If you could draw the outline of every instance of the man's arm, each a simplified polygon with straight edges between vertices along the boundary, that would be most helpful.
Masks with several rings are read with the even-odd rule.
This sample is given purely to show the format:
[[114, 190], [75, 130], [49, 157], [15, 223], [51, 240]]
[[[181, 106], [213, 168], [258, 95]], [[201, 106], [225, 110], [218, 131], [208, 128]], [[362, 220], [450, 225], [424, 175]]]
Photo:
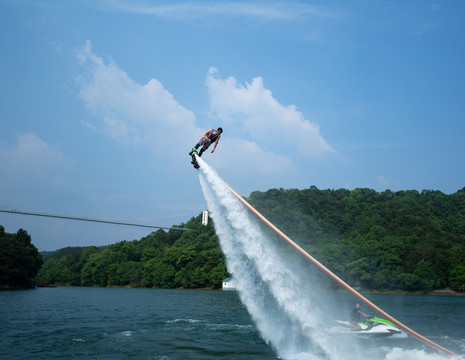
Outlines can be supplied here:
[[220, 137], [219, 135], [215, 142], [214, 147], [211, 152], [212, 154], [214, 152], [217, 146], [218, 142], [220, 138]]

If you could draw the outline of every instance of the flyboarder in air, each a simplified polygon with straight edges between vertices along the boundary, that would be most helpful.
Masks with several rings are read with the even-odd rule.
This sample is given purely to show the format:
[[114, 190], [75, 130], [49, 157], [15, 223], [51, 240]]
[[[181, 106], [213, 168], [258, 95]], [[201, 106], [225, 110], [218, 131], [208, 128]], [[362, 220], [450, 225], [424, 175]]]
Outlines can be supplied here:
[[217, 146], [219, 140], [223, 131], [223, 130], [220, 126], [217, 130], [213, 129], [208, 130], [200, 140], [189, 153], [189, 155], [193, 155], [195, 151], [196, 154], [198, 149], [201, 145], [202, 147], [199, 152], [198, 154], [199, 158], [205, 150], [207, 150], [210, 145], [214, 142], [214, 147], [211, 152], [212, 153], [214, 152]]
[[[200, 157], [205, 150], [207, 150], [210, 145], [214, 142], [214, 147], [211, 152], [213, 153], [217, 146], [219, 140], [223, 131], [223, 130], [220, 126], [217, 130], [213, 129], [208, 130], [200, 140], [188, 154], [193, 158], [191, 162], [196, 170], [200, 167], [198, 163], [196, 158], [196, 154]], [[202, 147], [198, 153], [197, 150], [201, 145]]]

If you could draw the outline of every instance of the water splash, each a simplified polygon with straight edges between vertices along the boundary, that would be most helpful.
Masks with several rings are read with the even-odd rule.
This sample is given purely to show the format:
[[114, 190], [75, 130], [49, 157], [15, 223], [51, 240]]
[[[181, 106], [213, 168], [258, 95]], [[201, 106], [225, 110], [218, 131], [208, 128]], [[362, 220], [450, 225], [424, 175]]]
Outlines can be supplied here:
[[262, 337], [274, 350], [279, 357], [285, 359], [318, 359], [337, 360], [358, 359], [367, 357], [390, 360], [403, 358], [417, 360], [427, 358], [431, 360], [451, 359], [451, 357], [416, 349], [401, 349], [395, 346], [383, 346], [379, 343], [370, 345], [351, 336], [335, 339], [329, 331], [329, 324], [333, 319], [330, 315], [341, 308], [330, 294], [322, 290], [321, 273], [295, 252], [289, 249], [255, 218], [230, 191], [226, 185], [211, 167], [199, 158], [200, 167], [199, 176], [203, 192], [225, 257], [228, 270], [234, 278], [240, 299], [246, 307]]
[[326, 300], [312, 293], [312, 289], [319, 289], [316, 280], [292, 254], [277, 243], [270, 234], [263, 230], [257, 220], [248, 213], [240, 202], [232, 194], [212, 168], [199, 159], [201, 165], [200, 180], [203, 192], [225, 256], [228, 270], [233, 276], [241, 300], [248, 310], [265, 341], [283, 358], [332, 359], [340, 358], [328, 341], [328, 336], [323, 327], [324, 317], [320, 310], [327, 308]]

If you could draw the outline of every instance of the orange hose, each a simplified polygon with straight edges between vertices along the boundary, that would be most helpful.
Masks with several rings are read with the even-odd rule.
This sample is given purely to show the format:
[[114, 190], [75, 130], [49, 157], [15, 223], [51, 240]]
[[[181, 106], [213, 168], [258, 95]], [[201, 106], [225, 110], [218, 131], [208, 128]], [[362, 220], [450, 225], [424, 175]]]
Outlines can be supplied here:
[[346, 283], [322, 264], [303, 249], [280, 230], [268, 220], [245, 200], [230, 187], [229, 185], [225, 184], [234, 195], [251, 211], [261, 220], [287, 242], [299, 252], [324, 272], [361, 301], [388, 320], [395, 324], [399, 328], [403, 330], [429, 346], [446, 354], [458, 356], [459, 355], [435, 343], [412, 330], [382, 310]]

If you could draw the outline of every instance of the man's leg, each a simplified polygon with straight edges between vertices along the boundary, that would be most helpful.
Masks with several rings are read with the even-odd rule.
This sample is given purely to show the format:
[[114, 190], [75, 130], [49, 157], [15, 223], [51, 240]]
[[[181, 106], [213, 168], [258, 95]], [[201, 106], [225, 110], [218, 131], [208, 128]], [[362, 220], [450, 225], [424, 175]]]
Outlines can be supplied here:
[[208, 139], [207, 139], [203, 142], [203, 146], [198, 155], [200, 157], [204, 151], [206, 151], [209, 147], [211, 143], [212, 142]]
[[207, 150], [210, 144], [207, 142], [205, 142], [203, 146], [198, 155], [200, 158], [202, 154], [202, 153]]
[[189, 153], [189, 155], [191, 155], [195, 152], [197, 152], [197, 150], [200, 146], [200, 143], [197, 143], [192, 149]]

